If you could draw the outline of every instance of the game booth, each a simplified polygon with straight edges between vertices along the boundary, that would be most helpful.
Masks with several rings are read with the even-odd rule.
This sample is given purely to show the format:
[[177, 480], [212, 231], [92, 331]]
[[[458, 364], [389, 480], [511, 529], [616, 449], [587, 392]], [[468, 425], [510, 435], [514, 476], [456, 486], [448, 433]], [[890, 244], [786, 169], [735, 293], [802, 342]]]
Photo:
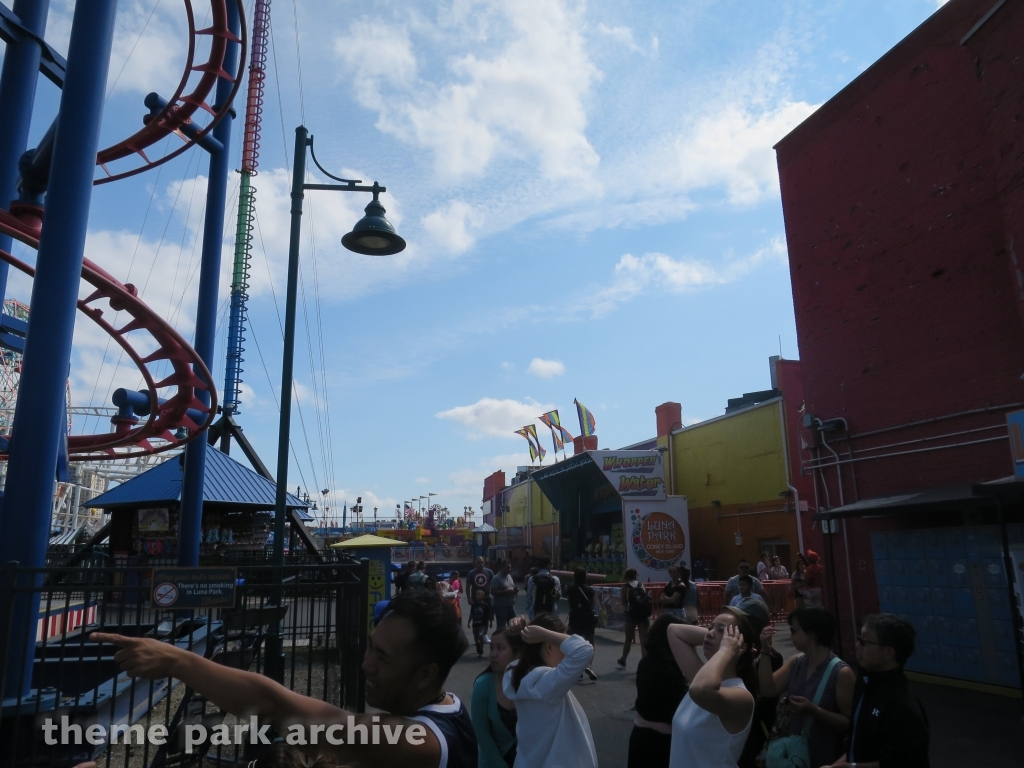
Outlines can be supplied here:
[[622, 626], [623, 616], [619, 597], [624, 570], [634, 567], [656, 601], [661, 585], [668, 582], [667, 570], [671, 566], [690, 563], [689, 523], [686, 497], [667, 495], [662, 454], [656, 450], [590, 450], [534, 472], [532, 478], [559, 512], [560, 563], [568, 572], [581, 567], [589, 573], [601, 604], [602, 624], [609, 627]]

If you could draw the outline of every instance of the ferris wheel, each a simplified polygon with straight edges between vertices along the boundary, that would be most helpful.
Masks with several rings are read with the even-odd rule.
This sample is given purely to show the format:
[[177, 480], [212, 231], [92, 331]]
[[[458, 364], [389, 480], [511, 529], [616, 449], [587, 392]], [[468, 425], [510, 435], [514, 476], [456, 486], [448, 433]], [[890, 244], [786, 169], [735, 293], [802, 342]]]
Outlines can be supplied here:
[[[22, 366], [22, 352], [7, 347], [0, 339], [0, 437], [9, 438], [12, 430], [15, 409], [17, 402]], [[27, 323], [29, 315], [29, 306], [15, 299], [5, 299], [3, 303], [3, 315]], [[69, 384], [65, 392], [65, 405], [67, 434], [71, 434], [72, 424], [72, 410]]]

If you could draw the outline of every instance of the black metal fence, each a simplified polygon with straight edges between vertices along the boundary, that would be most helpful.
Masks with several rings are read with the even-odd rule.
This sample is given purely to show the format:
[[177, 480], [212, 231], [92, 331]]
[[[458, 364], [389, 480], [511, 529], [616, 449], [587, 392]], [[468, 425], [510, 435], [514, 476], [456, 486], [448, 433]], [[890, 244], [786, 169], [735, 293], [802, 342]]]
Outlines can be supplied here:
[[[101, 768], [138, 768], [211, 763], [230, 765], [249, 761], [254, 755], [250, 737], [232, 738], [232, 744], [210, 745], [214, 727], [223, 724], [234, 737], [245, 733], [240, 726], [251, 724], [221, 711], [175, 680], [143, 681], [119, 672], [113, 658], [117, 647], [89, 640], [93, 631], [157, 638], [233, 667], [260, 673], [265, 669], [267, 640], [272, 627], [279, 625], [284, 647], [285, 684], [289, 689], [352, 711], [364, 710], [364, 690], [361, 666], [368, 630], [368, 562], [336, 559], [331, 562], [287, 563], [279, 587], [273, 565], [236, 563], [235, 608], [167, 611], [151, 606], [151, 567], [93, 567], [22, 569], [11, 563], [4, 571], [0, 607], [0, 684], [4, 696], [0, 716], [0, 766], [57, 766], [67, 768], [86, 760], [96, 760]], [[199, 724], [208, 733], [205, 742], [185, 752], [185, 727]], [[4, 663], [8, 658], [25, 659], [26, 664]], [[15, 628], [29, 626], [27, 633]]]

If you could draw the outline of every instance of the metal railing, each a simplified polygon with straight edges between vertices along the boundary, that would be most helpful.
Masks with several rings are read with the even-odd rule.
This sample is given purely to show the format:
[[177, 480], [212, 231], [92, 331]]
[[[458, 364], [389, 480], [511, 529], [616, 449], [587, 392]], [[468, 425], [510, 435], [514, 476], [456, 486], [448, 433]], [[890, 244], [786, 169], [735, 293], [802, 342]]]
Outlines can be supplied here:
[[[364, 683], [361, 668], [368, 631], [368, 561], [343, 560], [331, 563], [286, 564], [281, 587], [277, 587], [273, 565], [236, 564], [235, 607], [171, 612], [151, 605], [152, 569], [144, 567], [110, 567], [23, 569], [12, 563], [3, 571], [3, 589], [0, 598], [0, 684], [4, 697], [0, 714], [0, 767], [51, 766], [66, 768], [87, 760], [96, 760], [101, 768], [161, 768], [172, 765], [200, 765], [204, 760], [230, 764], [252, 759], [251, 745], [209, 746], [186, 755], [183, 732], [186, 724], [233, 725], [241, 722], [202, 699], [176, 680], [143, 681], [119, 672], [113, 657], [118, 648], [89, 640], [92, 631], [159, 638], [231, 667], [258, 672], [264, 671], [264, 642], [270, 626], [280, 621], [285, 657], [285, 685], [292, 690], [355, 712], [364, 710]], [[135, 738], [161, 725], [168, 732], [165, 745]], [[126, 743], [115, 727], [139, 726]], [[30, 637], [13, 636], [12, 626], [31, 626]], [[89, 744], [89, 727], [103, 730], [99, 743]], [[25, 664], [3, 663], [8, 658], [32, 660]], [[48, 720], [59, 727], [56, 731], [43, 731]], [[66, 716], [68, 743], [64, 743], [62, 724]]]
[[468, 562], [473, 560], [472, 548], [470, 545], [452, 546], [412, 547], [392, 547], [392, 561], [398, 563], [404, 563], [410, 560], [417, 561], [422, 560], [426, 562]]

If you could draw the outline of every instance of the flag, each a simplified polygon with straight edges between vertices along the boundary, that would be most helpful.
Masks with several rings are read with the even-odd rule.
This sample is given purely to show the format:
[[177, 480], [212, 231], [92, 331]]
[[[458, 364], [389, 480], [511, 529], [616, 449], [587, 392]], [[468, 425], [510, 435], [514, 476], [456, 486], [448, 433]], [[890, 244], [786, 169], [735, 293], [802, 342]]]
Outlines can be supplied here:
[[582, 436], [593, 436], [596, 431], [596, 422], [592, 413], [581, 403], [577, 400], [574, 400], [578, 413], [580, 428]]
[[531, 461], [537, 460], [538, 456], [542, 459], [546, 455], [546, 451], [541, 447], [538, 439], [535, 426], [529, 425], [515, 431], [515, 433], [520, 435], [527, 439], [530, 449]]
[[[549, 427], [552, 431], [552, 435], [556, 445], [560, 444], [568, 444], [573, 441], [573, 437], [560, 423], [560, 418], [557, 410], [553, 410], [538, 417], [540, 421]], [[556, 447], [556, 452], [559, 448], [560, 447]]]
[[527, 440], [530, 447], [531, 461], [536, 460], [536, 449], [535, 451], [533, 440], [527, 427], [524, 427], [515, 431], [515, 434], [521, 435]]
[[535, 446], [532, 440], [528, 437], [529, 448], [530, 452], [531, 459], [531, 463], [537, 459], [538, 454]]
[[541, 445], [535, 425], [531, 424], [524, 428], [530, 433], [536, 445], [536, 449], [541, 461], [541, 463], [546, 455], [546, 450]]

